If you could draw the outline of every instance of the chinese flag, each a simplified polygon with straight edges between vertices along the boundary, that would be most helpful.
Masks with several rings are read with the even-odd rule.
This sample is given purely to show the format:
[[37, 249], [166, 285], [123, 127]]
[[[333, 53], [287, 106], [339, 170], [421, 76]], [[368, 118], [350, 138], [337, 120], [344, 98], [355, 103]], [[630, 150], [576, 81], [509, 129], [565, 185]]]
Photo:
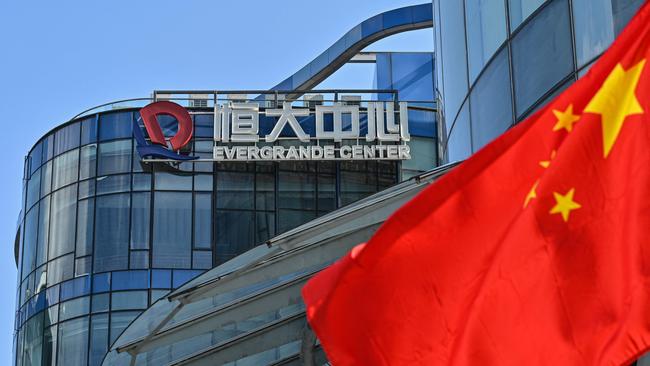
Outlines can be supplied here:
[[619, 38], [583, 78], [527, 120], [511, 129], [407, 203], [385, 222], [372, 239], [309, 281], [303, 290], [308, 319], [334, 366], [355, 365], [628, 365], [650, 348], [650, 5], [645, 4]]

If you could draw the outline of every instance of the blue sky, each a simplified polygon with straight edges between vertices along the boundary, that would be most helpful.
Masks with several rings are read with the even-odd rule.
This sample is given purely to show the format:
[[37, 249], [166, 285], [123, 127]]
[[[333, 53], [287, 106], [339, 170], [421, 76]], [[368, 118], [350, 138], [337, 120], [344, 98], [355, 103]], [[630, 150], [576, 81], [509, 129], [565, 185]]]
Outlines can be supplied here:
[[[2, 128], [3, 176], [0, 180], [0, 189], [3, 208], [0, 212], [0, 274], [0, 293], [4, 294], [4, 301], [0, 302], [0, 364], [10, 364], [16, 287], [16, 269], [13, 250], [22, 186], [23, 159], [35, 141], [49, 130], [87, 108], [115, 100], [148, 96], [155, 89], [263, 89], [271, 87], [301, 68], [356, 24], [373, 15], [394, 8], [426, 2], [401, 0], [346, 0], [310, 1], [301, 0], [143, 1], [8, 1], [0, 1], [0, 124]], [[431, 51], [433, 46], [432, 30], [422, 30], [388, 38], [370, 46], [369, 50]], [[350, 88], [372, 86], [372, 71], [365, 65], [348, 65], [320, 86]]]

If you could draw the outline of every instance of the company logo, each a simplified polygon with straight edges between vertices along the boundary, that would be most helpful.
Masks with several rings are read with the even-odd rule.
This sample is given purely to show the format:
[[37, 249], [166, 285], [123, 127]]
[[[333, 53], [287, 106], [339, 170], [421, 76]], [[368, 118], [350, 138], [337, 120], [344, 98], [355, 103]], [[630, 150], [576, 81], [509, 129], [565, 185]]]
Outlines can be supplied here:
[[[146, 140], [138, 121], [134, 121], [133, 127], [133, 131], [137, 144], [138, 153], [142, 157], [182, 160], [193, 160], [197, 158], [195, 157], [180, 154], [180, 150], [190, 142], [193, 134], [193, 124], [190, 116], [186, 109], [175, 103], [167, 101], [160, 101], [149, 104], [140, 110], [140, 115], [149, 138], [150, 143]], [[178, 123], [178, 132], [167, 140], [164, 135], [157, 117], [163, 115], [174, 117]]]

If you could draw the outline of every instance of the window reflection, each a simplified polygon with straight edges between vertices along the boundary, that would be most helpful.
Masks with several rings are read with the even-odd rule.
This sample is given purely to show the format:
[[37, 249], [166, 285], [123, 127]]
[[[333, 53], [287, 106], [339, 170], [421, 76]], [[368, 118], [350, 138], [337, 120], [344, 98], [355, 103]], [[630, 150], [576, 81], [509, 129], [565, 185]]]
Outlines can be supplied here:
[[191, 262], [191, 245], [192, 227], [191, 223], [192, 213], [192, 193], [170, 192], [155, 192], [154, 198], [153, 235], [153, 266], [157, 268], [190, 268]]
[[101, 196], [96, 198], [96, 213], [95, 236], [94, 263], [94, 273], [128, 268], [129, 221], [130, 205], [129, 194], [113, 194], [115, 195]]
[[506, 38], [506, 30], [505, 5], [504, 0], [474, 0], [465, 2], [468, 49], [469, 73], [470, 81], [474, 80], [494, 53]]
[[85, 365], [87, 361], [88, 343], [88, 328], [89, 324], [88, 317], [84, 317], [78, 319], [70, 320], [59, 324], [59, 336], [57, 358], [60, 365], [70, 366]]
[[99, 175], [104, 175], [129, 172], [131, 168], [131, 140], [121, 140], [105, 143], [101, 143], [99, 146]]
[[67, 153], [66, 153], [55, 158], [53, 162], [53, 185], [52, 189], [55, 190], [77, 180], [79, 152], [80, 150], [76, 149]]
[[51, 213], [49, 243], [49, 258], [54, 258], [74, 250], [76, 214], [77, 186], [75, 184], [55, 192], [52, 196], [51, 205]]
[[543, 4], [545, 0], [509, 0], [509, 7], [510, 23], [511, 31], [513, 31], [531, 14], [542, 4]]

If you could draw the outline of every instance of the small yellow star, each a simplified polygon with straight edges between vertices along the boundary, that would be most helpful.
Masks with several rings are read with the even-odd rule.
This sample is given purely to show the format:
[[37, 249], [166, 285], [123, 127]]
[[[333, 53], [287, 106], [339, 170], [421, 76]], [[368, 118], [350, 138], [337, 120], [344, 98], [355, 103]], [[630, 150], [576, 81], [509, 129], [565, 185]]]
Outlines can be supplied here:
[[594, 96], [583, 111], [601, 115], [602, 122], [602, 132], [604, 151], [604, 157], [607, 157], [619, 135], [625, 119], [630, 115], [643, 114], [644, 111], [635, 94], [636, 89], [646, 61], [645, 59], [627, 70], [623, 69], [621, 63], [617, 64]]
[[527, 207], [531, 200], [537, 197], [536, 190], [537, 187], [539, 183], [539, 179], [538, 181], [536, 181], [530, 191], [525, 198], [524, 207], [525, 208]]
[[549, 160], [540, 161], [539, 163], [540, 165], [541, 166], [546, 169], [547, 168], [550, 166], [551, 162], [555, 157], [557, 152], [555, 151], [557, 150], [552, 150], [551, 155]]
[[557, 131], [565, 128], [568, 132], [572, 132], [573, 124], [579, 120], [581, 116], [573, 114], [573, 104], [570, 104], [564, 112], [559, 111], [554, 109], [553, 113], [557, 119], [555, 126], [553, 127], [553, 131]]
[[556, 205], [550, 210], [549, 214], [555, 214], [560, 213], [564, 221], [567, 222], [571, 211], [577, 209], [581, 208], [581, 205], [574, 201], [573, 198], [575, 192], [575, 188], [573, 188], [564, 195], [554, 192], [553, 194], [556, 201]]

